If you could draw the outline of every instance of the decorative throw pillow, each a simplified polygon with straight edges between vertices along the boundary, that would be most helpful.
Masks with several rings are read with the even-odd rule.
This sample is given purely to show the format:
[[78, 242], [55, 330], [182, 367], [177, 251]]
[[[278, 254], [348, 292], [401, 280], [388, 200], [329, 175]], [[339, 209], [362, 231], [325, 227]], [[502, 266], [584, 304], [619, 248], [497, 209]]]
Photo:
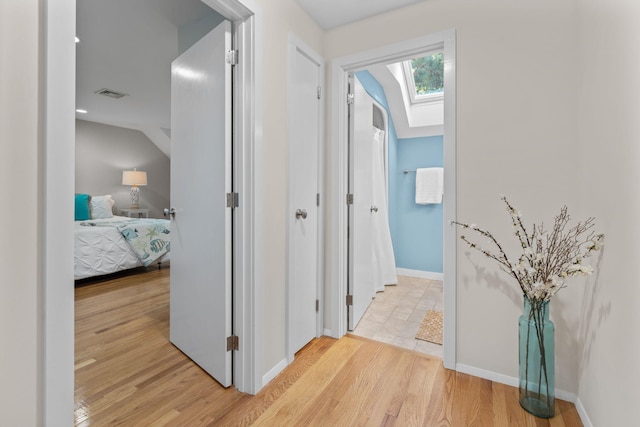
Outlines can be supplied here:
[[101, 219], [112, 218], [113, 216], [112, 208], [115, 203], [111, 195], [105, 195], [103, 196], [95, 196], [91, 197], [90, 205], [91, 209], [91, 219]]
[[91, 219], [89, 203], [90, 199], [90, 195], [86, 194], [75, 194], [75, 221], [78, 221]]

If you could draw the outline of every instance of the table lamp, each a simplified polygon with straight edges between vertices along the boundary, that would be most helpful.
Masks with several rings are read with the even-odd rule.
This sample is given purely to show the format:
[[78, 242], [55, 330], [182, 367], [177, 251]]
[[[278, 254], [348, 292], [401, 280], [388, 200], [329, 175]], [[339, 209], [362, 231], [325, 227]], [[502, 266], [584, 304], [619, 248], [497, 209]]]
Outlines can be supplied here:
[[123, 171], [122, 180], [122, 185], [131, 185], [130, 195], [131, 199], [131, 209], [140, 209], [139, 200], [140, 191], [139, 186], [143, 186], [147, 185], [147, 173], [144, 171], [137, 171], [134, 167], [134, 170], [127, 171]]

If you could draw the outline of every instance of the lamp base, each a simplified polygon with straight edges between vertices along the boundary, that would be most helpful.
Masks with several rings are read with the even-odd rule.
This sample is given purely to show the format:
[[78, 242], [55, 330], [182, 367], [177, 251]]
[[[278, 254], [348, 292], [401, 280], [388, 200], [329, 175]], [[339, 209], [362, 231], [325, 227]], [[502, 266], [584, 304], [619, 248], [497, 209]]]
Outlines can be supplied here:
[[138, 209], [140, 208], [139, 203], [139, 197], [140, 191], [139, 186], [135, 185], [131, 188], [130, 192], [131, 204], [131, 209]]

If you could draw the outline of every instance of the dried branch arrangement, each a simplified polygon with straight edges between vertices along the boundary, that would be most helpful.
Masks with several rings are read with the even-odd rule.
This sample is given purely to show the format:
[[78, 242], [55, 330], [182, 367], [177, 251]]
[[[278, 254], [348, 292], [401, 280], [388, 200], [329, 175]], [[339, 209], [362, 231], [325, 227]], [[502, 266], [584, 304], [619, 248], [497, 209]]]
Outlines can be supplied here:
[[460, 236], [470, 247], [497, 261], [501, 270], [505, 272], [517, 281], [524, 295], [531, 300], [548, 301], [561, 289], [566, 286], [565, 279], [572, 276], [592, 274], [593, 268], [584, 262], [593, 252], [600, 249], [604, 235], [593, 232], [595, 219], [591, 217], [584, 221], [578, 222], [575, 226], [568, 228], [570, 218], [566, 205], [556, 217], [551, 231], [544, 228], [544, 224], [534, 225], [529, 233], [522, 221], [521, 214], [508, 200], [505, 196], [501, 196], [511, 218], [514, 234], [518, 239], [523, 252], [517, 258], [509, 258], [499, 241], [488, 231], [479, 227], [475, 224], [469, 224], [456, 221], [450, 221], [464, 229], [469, 229], [488, 239], [489, 248], [482, 247], [464, 235]]

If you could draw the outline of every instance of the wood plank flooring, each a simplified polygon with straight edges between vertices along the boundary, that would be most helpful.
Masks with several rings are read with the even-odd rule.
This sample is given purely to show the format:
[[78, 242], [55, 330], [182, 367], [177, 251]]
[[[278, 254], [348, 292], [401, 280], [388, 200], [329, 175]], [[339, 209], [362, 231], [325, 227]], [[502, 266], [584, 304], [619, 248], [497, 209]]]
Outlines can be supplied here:
[[517, 389], [444, 369], [440, 359], [416, 352], [354, 336], [348, 336], [339, 340], [323, 337], [313, 341], [298, 353], [294, 362], [254, 397], [240, 392], [232, 388], [224, 389], [169, 343], [169, 270], [163, 269], [86, 284], [76, 288], [76, 332], [75, 369], [76, 401], [75, 414], [76, 426], [415, 426], [554, 426], [582, 426], [575, 407], [570, 403], [557, 400], [556, 416], [549, 420], [534, 418], [519, 407]]

